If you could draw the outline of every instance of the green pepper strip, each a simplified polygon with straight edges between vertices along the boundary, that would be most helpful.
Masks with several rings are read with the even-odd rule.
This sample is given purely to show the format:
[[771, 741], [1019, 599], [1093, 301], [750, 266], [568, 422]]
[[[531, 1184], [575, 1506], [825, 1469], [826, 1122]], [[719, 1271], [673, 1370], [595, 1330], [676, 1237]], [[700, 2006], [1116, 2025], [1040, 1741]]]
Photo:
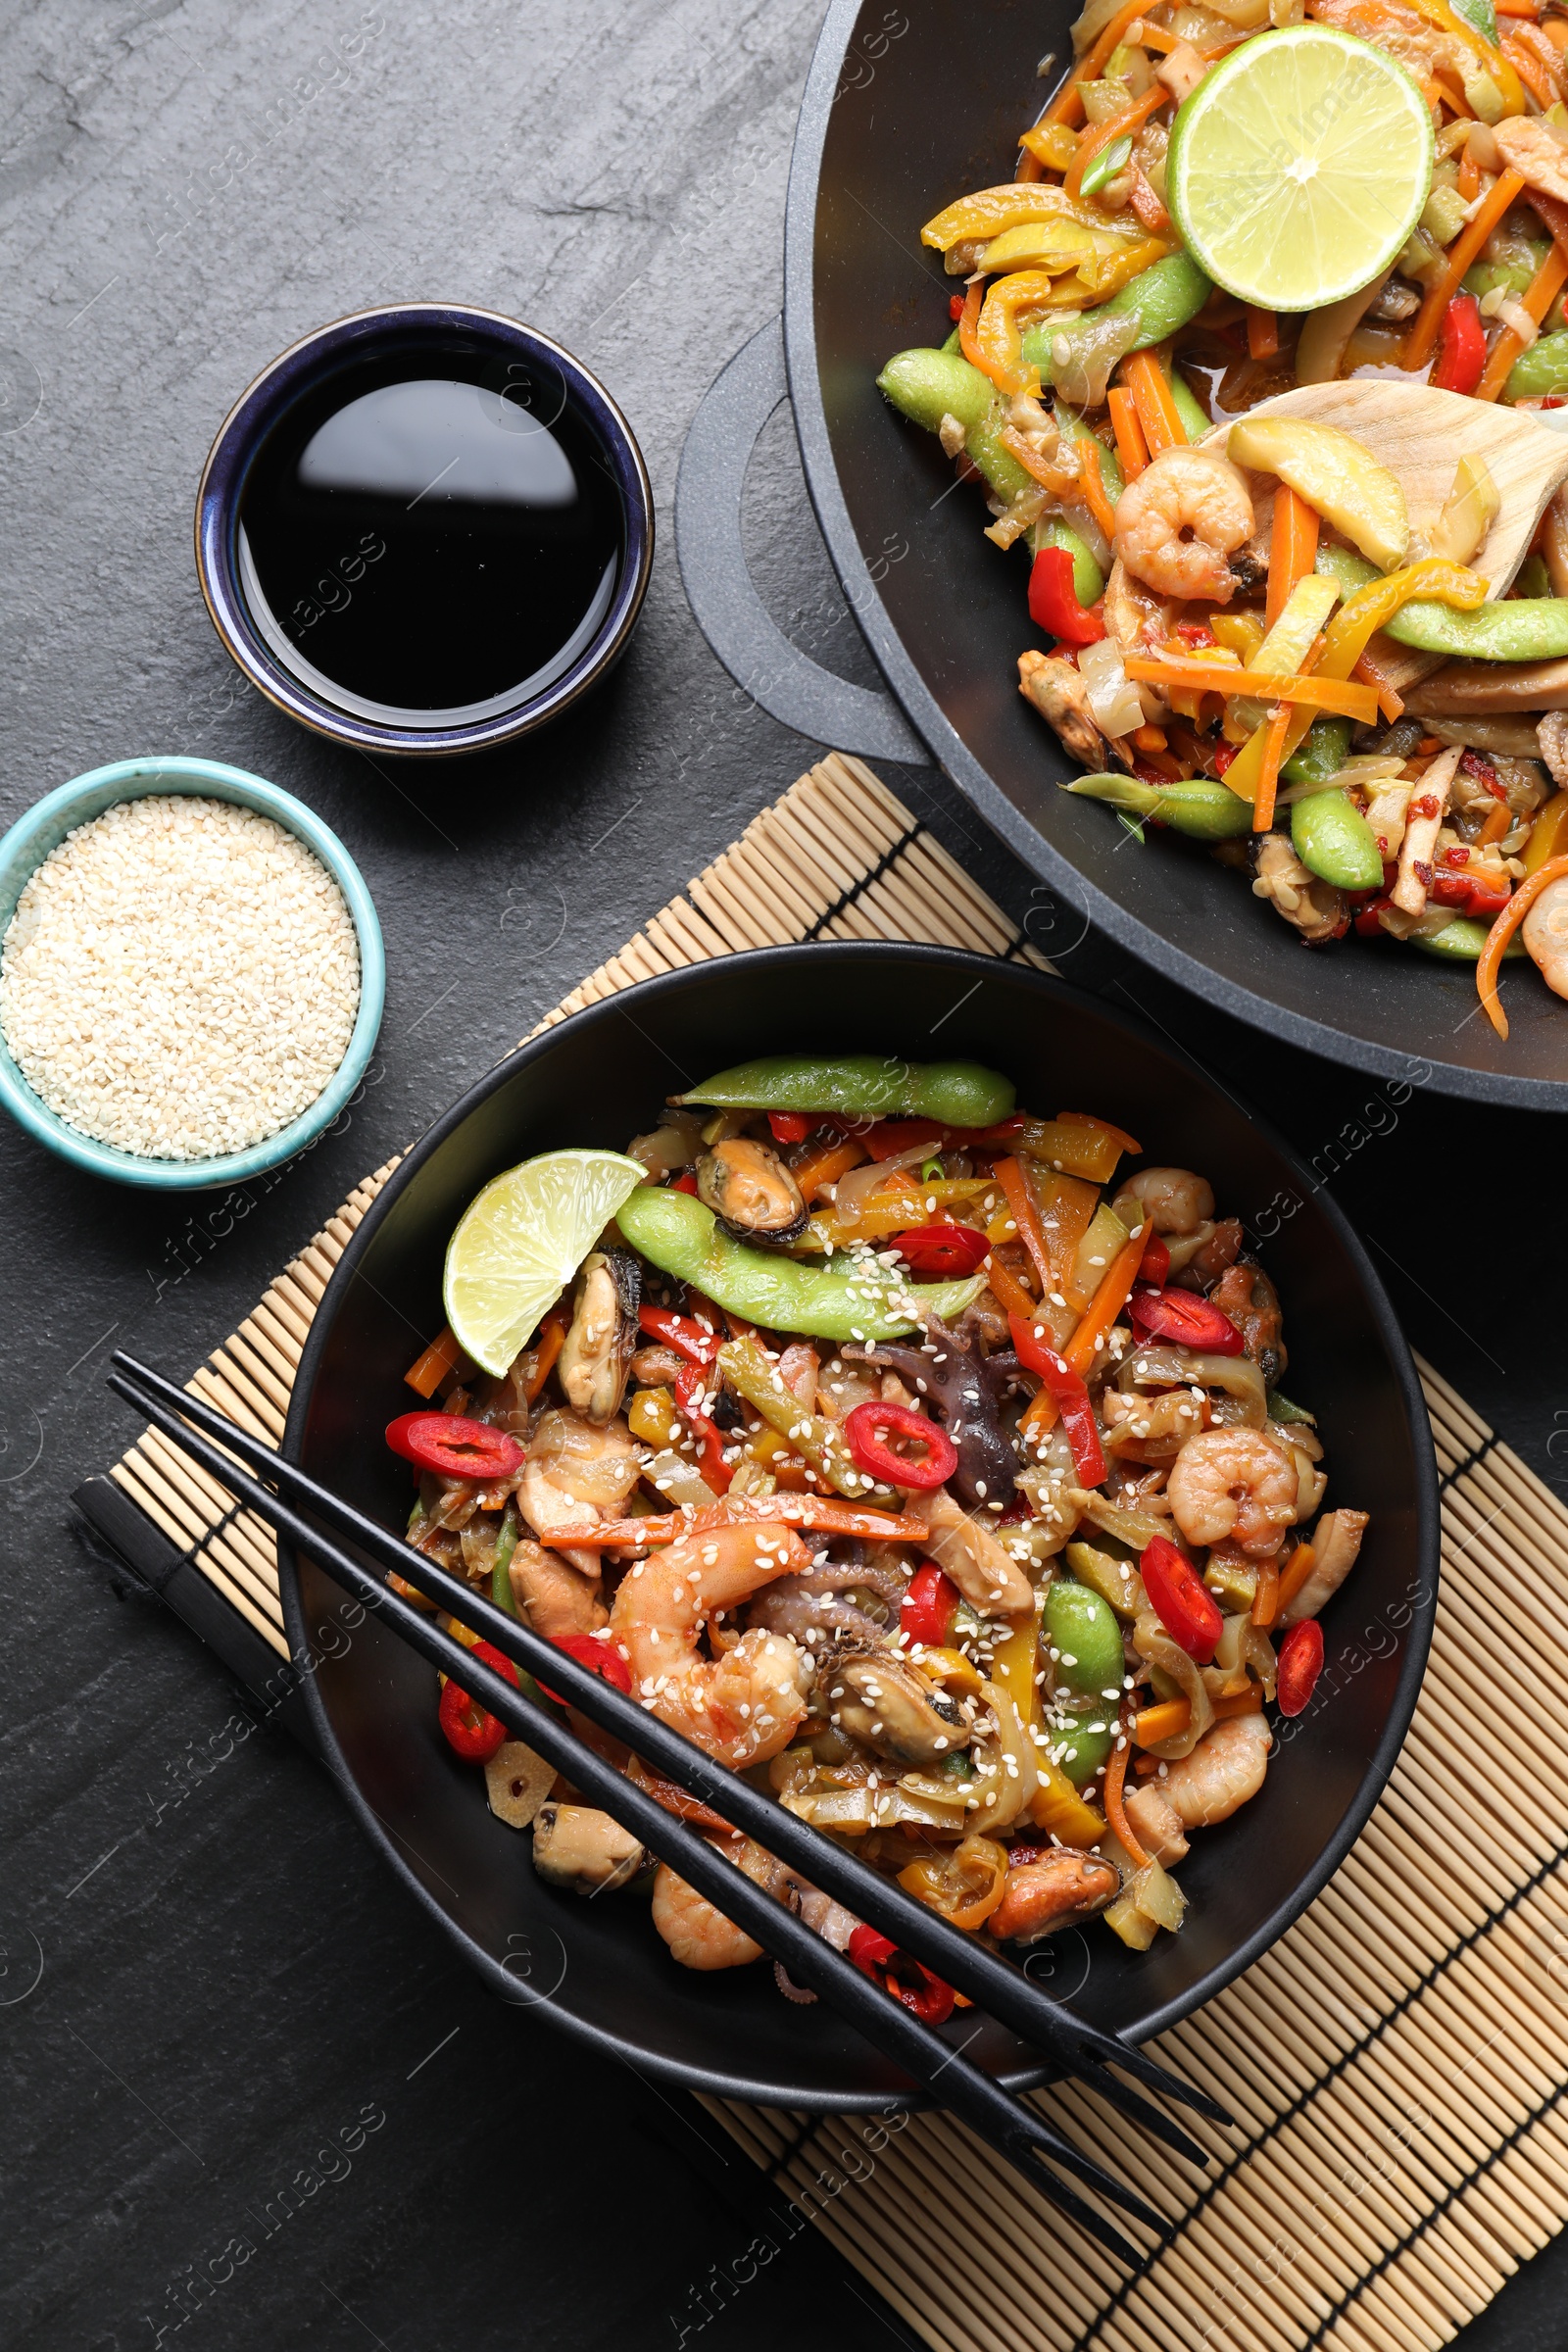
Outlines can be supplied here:
[[[1348, 680], [1373, 634], [1388, 624], [1411, 599], [1428, 598], [1470, 611], [1484, 603], [1488, 582], [1481, 575], [1444, 559], [1429, 558], [1385, 576], [1374, 575], [1351, 592], [1328, 627], [1324, 651], [1312, 672], [1323, 679]], [[1226, 785], [1250, 803], [1255, 797], [1262, 765], [1266, 724], [1257, 728], [1226, 772]], [[1313, 713], [1300, 707], [1292, 719], [1282, 747], [1282, 762], [1293, 755], [1309, 732]], [[1340, 568], [1342, 551], [1320, 551], [1316, 567], [1347, 585]], [[1364, 568], [1361, 559], [1353, 559], [1358, 572]]]
[[715, 1364], [730, 1386], [760, 1414], [765, 1423], [788, 1441], [817, 1474], [844, 1497], [862, 1502], [877, 1497], [897, 1501], [892, 1490], [882, 1488], [860, 1472], [835, 1424], [825, 1417], [808, 1413], [785, 1385], [775, 1365], [756, 1341], [747, 1339], [727, 1343], [720, 1348]]

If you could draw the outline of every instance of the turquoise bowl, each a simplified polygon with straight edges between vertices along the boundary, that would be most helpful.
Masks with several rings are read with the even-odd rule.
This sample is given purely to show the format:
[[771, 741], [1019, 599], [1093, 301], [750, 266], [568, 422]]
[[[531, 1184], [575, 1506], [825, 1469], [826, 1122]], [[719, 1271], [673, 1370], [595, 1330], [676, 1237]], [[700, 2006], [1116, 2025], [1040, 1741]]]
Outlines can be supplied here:
[[244, 1151], [200, 1161], [148, 1158], [98, 1143], [50, 1110], [23, 1077], [0, 1036], [0, 1102], [29, 1135], [77, 1166], [118, 1182], [166, 1191], [198, 1190], [243, 1182], [282, 1163], [316, 1141], [338, 1116], [364, 1076], [381, 1023], [386, 964], [379, 923], [364, 879], [336, 836], [303, 804], [255, 775], [212, 760], [179, 757], [123, 760], [80, 775], [43, 798], [0, 839], [0, 939], [31, 875], [71, 831], [123, 801], [172, 793], [229, 801], [267, 815], [301, 839], [334, 877], [349, 906], [358, 939], [362, 977], [360, 1008], [344, 1058], [328, 1085], [305, 1113], [275, 1134]]

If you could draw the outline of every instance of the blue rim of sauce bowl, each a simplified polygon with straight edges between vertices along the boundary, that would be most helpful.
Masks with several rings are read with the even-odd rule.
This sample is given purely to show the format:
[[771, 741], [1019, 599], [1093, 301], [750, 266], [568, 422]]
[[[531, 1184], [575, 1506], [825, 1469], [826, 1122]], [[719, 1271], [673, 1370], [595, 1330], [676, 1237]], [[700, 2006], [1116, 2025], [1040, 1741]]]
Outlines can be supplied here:
[[[623, 653], [638, 617], [651, 574], [655, 527], [653, 494], [642, 455], [625, 417], [606, 388], [560, 344], [505, 316], [467, 307], [416, 303], [370, 310], [340, 318], [288, 347], [243, 393], [219, 430], [203, 470], [195, 511], [196, 563], [202, 592], [218, 635], [240, 669], [267, 698], [305, 726], [352, 749], [435, 758], [482, 750], [533, 731], [558, 716], [602, 678]], [[600, 445], [620, 505], [625, 543], [615, 589], [599, 627], [573, 662], [545, 688], [482, 718], [445, 727], [407, 728], [361, 715], [318, 694], [278, 659], [254, 621], [243, 588], [238, 522], [246, 480], [270, 431], [292, 403], [339, 368], [373, 350], [433, 343], [455, 332], [470, 335], [507, 355], [556, 369]]]
[[0, 1103], [28, 1134], [61, 1156], [95, 1174], [143, 1188], [184, 1192], [237, 1183], [272, 1169], [318, 1140], [353, 1096], [366, 1070], [381, 1022], [385, 990], [385, 954], [373, 902], [360, 872], [337, 837], [302, 803], [255, 775], [209, 760], [175, 757], [126, 760], [86, 772], [49, 793], [0, 838], [0, 939], [9, 928], [20, 898], [32, 874], [73, 830], [121, 803], [161, 794], [225, 800], [270, 817], [304, 842], [337, 882], [351, 912], [360, 949], [361, 994], [357, 1018], [343, 1059], [320, 1095], [296, 1120], [245, 1151], [205, 1159], [173, 1160], [136, 1154], [96, 1141], [51, 1110], [24, 1080], [0, 1035]]

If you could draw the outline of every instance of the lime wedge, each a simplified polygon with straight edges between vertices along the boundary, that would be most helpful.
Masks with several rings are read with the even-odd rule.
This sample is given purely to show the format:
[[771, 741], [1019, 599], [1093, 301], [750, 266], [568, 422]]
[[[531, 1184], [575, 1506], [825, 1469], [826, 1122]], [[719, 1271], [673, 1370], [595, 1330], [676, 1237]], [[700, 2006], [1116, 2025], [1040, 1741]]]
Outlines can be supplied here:
[[1172, 128], [1165, 171], [1168, 206], [1194, 258], [1215, 282], [1246, 303], [1288, 314], [1324, 308], [1365, 285], [1396, 259], [1417, 223], [1429, 193], [1435, 146], [1430, 113], [1412, 77], [1396, 60], [1358, 39], [1318, 24], [1301, 24], [1251, 37], [1209, 71], [1179, 110]]
[[639, 1162], [608, 1151], [580, 1148], [541, 1154], [498, 1176], [471, 1202], [451, 1238], [445, 1262], [444, 1300], [449, 1325], [463, 1348], [486, 1372], [504, 1374], [576, 1271], [603, 1229], [648, 1173]]

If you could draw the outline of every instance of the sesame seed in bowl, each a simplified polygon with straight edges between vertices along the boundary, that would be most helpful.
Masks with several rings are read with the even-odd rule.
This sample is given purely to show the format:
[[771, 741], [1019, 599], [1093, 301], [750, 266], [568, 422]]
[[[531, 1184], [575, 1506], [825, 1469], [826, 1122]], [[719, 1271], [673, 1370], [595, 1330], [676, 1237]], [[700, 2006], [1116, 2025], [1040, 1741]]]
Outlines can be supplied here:
[[258, 778], [205, 760], [127, 761], [75, 780], [42, 802], [0, 842], [0, 1100], [39, 1141], [95, 1171], [137, 1184], [180, 1189], [241, 1180], [293, 1155], [332, 1124], [363, 1076], [379, 1023], [385, 979], [379, 930], [365, 884], [337, 839], [301, 804]]

